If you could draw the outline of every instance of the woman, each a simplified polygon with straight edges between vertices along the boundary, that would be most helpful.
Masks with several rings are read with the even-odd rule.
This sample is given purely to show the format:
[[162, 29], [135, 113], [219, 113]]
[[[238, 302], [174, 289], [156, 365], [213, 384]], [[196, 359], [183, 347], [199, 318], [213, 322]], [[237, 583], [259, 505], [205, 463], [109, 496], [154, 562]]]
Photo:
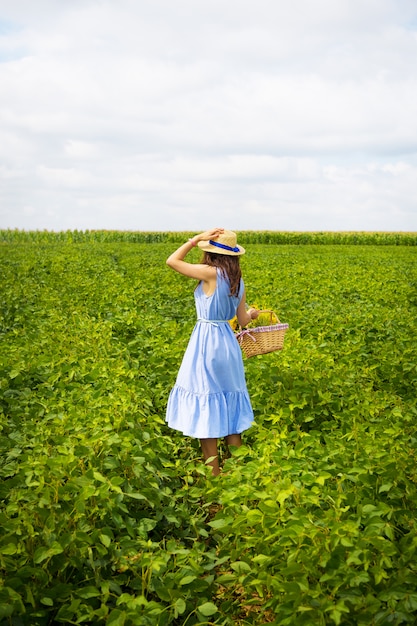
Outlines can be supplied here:
[[[258, 317], [259, 311], [253, 308], [246, 310], [246, 296], [238, 257], [246, 251], [236, 243], [236, 233], [220, 228], [215, 228], [195, 236], [175, 251], [167, 260], [167, 266], [188, 277], [199, 281], [194, 293], [198, 320], [193, 331], [180, 368], [175, 385], [169, 396], [166, 419], [170, 427], [181, 431], [184, 435], [200, 438], [204, 459], [212, 468], [213, 475], [219, 475], [217, 443], [218, 437], [225, 437], [227, 445], [241, 446], [241, 433], [253, 423], [253, 413], [245, 381], [241, 349], [228, 322], [236, 315], [239, 323], [242, 327]], [[196, 244], [205, 252], [201, 264], [187, 263], [184, 258]]]

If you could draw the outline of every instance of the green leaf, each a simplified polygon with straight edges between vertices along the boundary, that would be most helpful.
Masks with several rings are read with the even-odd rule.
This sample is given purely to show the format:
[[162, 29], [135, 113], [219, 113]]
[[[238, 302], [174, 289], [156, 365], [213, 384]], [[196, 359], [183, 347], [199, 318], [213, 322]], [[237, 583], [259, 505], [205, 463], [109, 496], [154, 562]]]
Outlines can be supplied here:
[[277, 501], [282, 505], [285, 501], [287, 499], [293, 495], [295, 490], [294, 486], [289, 487], [291, 488], [284, 489], [280, 491], [277, 495]]
[[110, 536], [106, 534], [102, 533], [98, 536], [100, 537], [100, 541], [102, 542], [104, 546], [109, 547], [111, 544], [112, 540]]
[[262, 521], [264, 516], [262, 512], [258, 509], [250, 509], [247, 513], [247, 518], [248, 522], [252, 525], [256, 525], [261, 523]]
[[327, 473], [324, 473], [316, 477], [315, 482], [316, 482], [321, 485], [324, 485], [325, 481], [329, 478], [331, 478], [331, 474]]
[[63, 553], [63, 548], [57, 541], [53, 541], [50, 547], [40, 547], [35, 550], [34, 557], [34, 563], [39, 564], [45, 560], [50, 558], [55, 555]]
[[244, 561], [237, 561], [232, 563], [231, 562], [231, 567], [236, 573], [241, 574], [246, 573], [251, 571], [251, 567]]
[[193, 575], [187, 575], [180, 580], [179, 585], [182, 586], [187, 585], [194, 581], [197, 577]]
[[378, 491], [378, 493], [389, 492], [393, 485], [393, 483], [385, 483], [381, 485]]
[[367, 504], [362, 507], [362, 512], [367, 515], [367, 514], [375, 512], [377, 509], [378, 508], [374, 505], [372, 504]]
[[77, 590], [77, 596], [82, 598], [84, 599], [88, 599], [93, 597], [97, 597], [101, 595], [101, 593], [99, 589], [93, 586], [87, 586]]
[[258, 562], [261, 567], [265, 567], [269, 562], [270, 564], [272, 556], [268, 556], [263, 554], [257, 554], [252, 560], [253, 562], [258, 564]]
[[4, 555], [12, 555], [16, 554], [17, 550], [17, 546], [15, 544], [11, 543], [10, 543], [3, 546], [0, 546], [0, 553]]
[[142, 500], [146, 500], [146, 496], [140, 493], [128, 492], [124, 492], [124, 496], [125, 495], [133, 499]]
[[213, 529], [217, 530], [228, 527], [233, 522], [233, 518], [229, 516], [230, 517], [224, 517], [210, 521], [209, 524]]
[[186, 605], [185, 601], [181, 598], [177, 598], [175, 602], [174, 603], [174, 608], [175, 610], [176, 616], [181, 615], [184, 613], [186, 609]]
[[93, 475], [96, 480], [103, 483], [107, 483], [107, 480], [105, 476], [100, 472], [95, 470], [94, 472], [93, 470]]
[[124, 626], [126, 618], [126, 612], [117, 609], [113, 609], [109, 615], [109, 616], [106, 622], [106, 626]]
[[207, 602], [197, 607], [199, 614], [200, 612], [203, 616], [208, 617], [213, 615], [218, 612], [216, 605], [211, 602]]

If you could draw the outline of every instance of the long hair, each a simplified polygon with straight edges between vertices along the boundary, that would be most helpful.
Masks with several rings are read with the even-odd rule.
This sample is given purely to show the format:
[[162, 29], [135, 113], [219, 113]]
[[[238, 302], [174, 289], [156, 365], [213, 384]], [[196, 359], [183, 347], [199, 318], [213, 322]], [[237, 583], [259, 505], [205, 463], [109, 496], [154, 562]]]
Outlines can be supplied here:
[[230, 296], [239, 296], [240, 281], [242, 274], [241, 272], [239, 256], [235, 256], [219, 254], [208, 252], [205, 251], [201, 263], [214, 267], [219, 268], [223, 276], [228, 278], [230, 283]]

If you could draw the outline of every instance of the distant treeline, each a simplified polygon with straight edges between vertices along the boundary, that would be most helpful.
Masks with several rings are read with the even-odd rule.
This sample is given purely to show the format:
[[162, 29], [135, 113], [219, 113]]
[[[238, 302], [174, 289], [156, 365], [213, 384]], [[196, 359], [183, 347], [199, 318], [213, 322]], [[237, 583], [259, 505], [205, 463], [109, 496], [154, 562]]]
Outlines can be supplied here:
[[[330, 245], [417, 245], [417, 232], [369, 232], [365, 231], [349, 232], [328, 232], [324, 231], [310, 232], [264, 231], [239, 231], [239, 240], [244, 244], [284, 244], [299, 245], [307, 244]], [[0, 230], [0, 243], [83, 243], [94, 242], [109, 243], [120, 242], [143, 243], [179, 243], [196, 234], [195, 232], [166, 232], [101, 230], [80, 230], [52, 231], [42, 230], [30, 231], [13, 229]]]

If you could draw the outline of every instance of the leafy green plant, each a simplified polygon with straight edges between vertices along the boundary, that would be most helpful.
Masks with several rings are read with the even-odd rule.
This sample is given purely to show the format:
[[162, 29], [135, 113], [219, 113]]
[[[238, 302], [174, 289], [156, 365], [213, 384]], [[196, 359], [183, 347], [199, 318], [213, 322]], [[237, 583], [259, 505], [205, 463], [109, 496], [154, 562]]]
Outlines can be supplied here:
[[4, 231], [0, 257], [2, 275], [0, 310], [0, 626], [41, 626], [54, 623], [123, 625], [208, 624], [245, 626], [249, 624], [375, 626], [414, 624], [417, 616], [416, 451], [416, 259], [413, 245], [381, 245], [382, 233], [373, 242], [350, 238], [325, 246], [324, 233], [309, 245], [273, 234], [246, 233], [248, 254], [241, 259], [249, 298], [261, 308], [272, 309], [290, 325], [283, 351], [245, 361], [247, 380], [256, 418], [255, 424], [244, 436], [244, 447], [230, 451], [222, 449], [223, 474], [215, 480], [201, 461], [198, 443], [168, 429], [164, 420], [166, 400], [193, 327], [195, 315], [190, 281], [166, 269], [165, 261], [179, 233], [140, 238], [138, 233], [36, 233], [32, 235]]

